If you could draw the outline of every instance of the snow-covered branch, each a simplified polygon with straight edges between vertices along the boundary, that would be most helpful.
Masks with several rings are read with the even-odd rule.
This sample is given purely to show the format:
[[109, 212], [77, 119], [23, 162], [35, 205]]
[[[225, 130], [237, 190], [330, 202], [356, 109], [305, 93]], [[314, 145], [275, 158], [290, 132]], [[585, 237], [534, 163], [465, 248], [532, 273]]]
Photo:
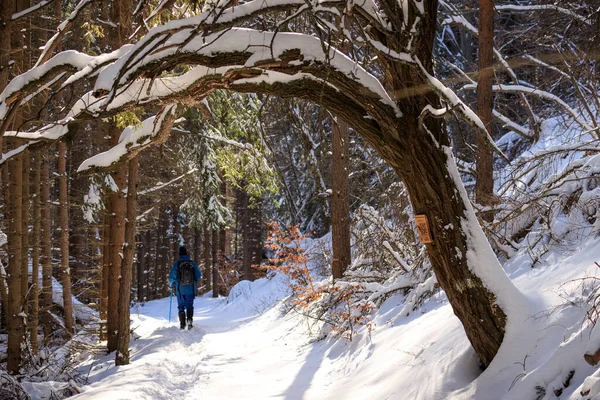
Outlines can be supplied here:
[[[442, 23], [442, 25], [446, 25], [455, 24], [461, 26], [477, 38], [479, 34], [478, 29], [473, 25], [462, 15], [449, 15]], [[540, 135], [537, 131], [539, 123], [539, 119], [534, 112], [527, 98], [521, 93], [521, 98], [525, 106], [525, 108], [529, 116], [531, 128], [536, 136]], [[504, 68], [511, 78], [515, 85], [519, 84], [518, 77], [510, 65], [498, 49], [494, 47], [493, 51], [496, 58]], [[532, 138], [532, 134], [521, 131], [518, 133], [530, 139]], [[452, 7], [442, 0], [440, 3], [450, 10]], [[473, 83], [472, 79], [468, 79]]]
[[[426, 70], [420, 61], [417, 59], [417, 63], [423, 74], [428, 80], [430, 87], [447, 103], [449, 107], [455, 110], [464, 117], [466, 121], [480, 132], [484, 137], [492, 149], [506, 161], [509, 162], [507, 157], [503, 153], [497, 146], [494, 141], [490, 136], [484, 124], [474, 111], [467, 106], [454, 92]], [[442, 111], [440, 110], [435, 112], [438, 113]]]
[[193, 168], [191, 169], [185, 173], [174, 178], [167, 182], [158, 184], [154, 186], [144, 190], [137, 192], [138, 196], [140, 196], [148, 194], [165, 188], [189, 175], [198, 171], [197, 168]]
[[60, 90], [85, 78], [92, 77], [102, 68], [125, 54], [132, 46], [126, 45], [110, 53], [92, 56], [73, 50], [63, 51], [39, 66], [27, 71], [10, 81], [0, 96], [0, 120], [4, 121], [3, 126], [8, 124], [9, 115], [24, 102], [31, 100], [34, 96], [24, 97], [29, 93], [36, 93], [47, 88], [67, 72], [72, 74], [61, 84]]
[[165, 141], [175, 120], [177, 107], [176, 105], [169, 105], [163, 109], [160, 113], [143, 121], [140, 126], [130, 126], [124, 129], [119, 139], [118, 144], [107, 151], [96, 155], [84, 161], [79, 167], [77, 172], [101, 171], [110, 170], [117, 164], [131, 159], [147, 146], [154, 143], [160, 143]]
[[498, 11], [519, 11], [526, 12], [530, 11], [549, 10], [558, 12], [567, 15], [576, 19], [588, 25], [592, 25], [592, 21], [588, 18], [581, 15], [569, 9], [552, 4], [534, 5], [524, 5], [505, 4], [501, 5], [495, 5], [495, 9]]
[[48, 40], [42, 50], [42, 52], [35, 65], [36, 67], [47, 61], [50, 57], [52, 53], [57, 47], [62, 39], [82, 10], [86, 7], [97, 1], [98, 0], [81, 0], [74, 9], [71, 13], [67, 19], [66, 19], [58, 26], [57, 31], [53, 37]]
[[33, 13], [50, 4], [54, 3], [54, 0], [44, 0], [30, 7], [12, 15], [12, 21], [16, 21]]
[[[546, 91], [521, 85], [507, 85], [501, 84], [499, 85], [493, 85], [493, 91], [511, 93], [523, 93], [533, 95], [543, 99], [551, 101], [562, 107], [574, 120], [578, 124], [586, 131], [590, 132], [596, 130], [591, 126], [576, 111], [565, 102], [557, 96]], [[470, 90], [476, 90], [476, 85], [468, 84], [463, 87], [463, 89]]]

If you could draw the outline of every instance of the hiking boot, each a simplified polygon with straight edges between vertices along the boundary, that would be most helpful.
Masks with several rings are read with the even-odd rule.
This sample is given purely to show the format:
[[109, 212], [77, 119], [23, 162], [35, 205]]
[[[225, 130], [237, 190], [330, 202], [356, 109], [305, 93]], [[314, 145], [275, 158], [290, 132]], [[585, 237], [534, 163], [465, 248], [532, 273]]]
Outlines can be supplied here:
[[185, 311], [181, 310], [180, 309], [179, 313], [180, 329], [185, 329], [186, 325], [186, 318]]
[[187, 323], [188, 329], [190, 329], [192, 328], [193, 316], [193, 308], [188, 308], [187, 311]]

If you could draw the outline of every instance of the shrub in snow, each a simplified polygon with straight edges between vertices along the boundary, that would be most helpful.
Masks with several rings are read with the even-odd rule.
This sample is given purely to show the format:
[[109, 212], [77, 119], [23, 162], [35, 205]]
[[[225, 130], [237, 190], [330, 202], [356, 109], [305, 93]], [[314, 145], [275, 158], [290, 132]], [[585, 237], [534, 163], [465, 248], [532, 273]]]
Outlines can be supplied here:
[[10, 399], [14, 398], [23, 399], [28, 399], [29, 397], [17, 379], [9, 375], [6, 371], [0, 370], [0, 398], [5, 399]]
[[[392, 259], [396, 259], [395, 267], [403, 277], [399, 278], [398, 273], [392, 273], [393, 268], [373, 269], [365, 265], [371, 265], [361, 257], [361, 268], [354, 264], [348, 271], [347, 278], [332, 283], [328, 272], [324, 278], [315, 273], [316, 268], [309, 261], [309, 253], [300, 245], [307, 242], [306, 235], [301, 234], [297, 226], [291, 226], [285, 231], [278, 224], [270, 223], [270, 227], [267, 246], [275, 255], [263, 268], [269, 271], [283, 274], [288, 277], [291, 294], [287, 303], [289, 308], [320, 324], [322, 334], [345, 338], [350, 341], [358, 331], [364, 328], [370, 333], [373, 326], [371, 316], [374, 310], [389, 296], [399, 291], [407, 291], [419, 282], [413, 276], [407, 277], [408, 265], [397, 261], [400, 256], [396, 254]], [[411, 299], [411, 310], [427, 295], [424, 289], [418, 292], [416, 297]]]

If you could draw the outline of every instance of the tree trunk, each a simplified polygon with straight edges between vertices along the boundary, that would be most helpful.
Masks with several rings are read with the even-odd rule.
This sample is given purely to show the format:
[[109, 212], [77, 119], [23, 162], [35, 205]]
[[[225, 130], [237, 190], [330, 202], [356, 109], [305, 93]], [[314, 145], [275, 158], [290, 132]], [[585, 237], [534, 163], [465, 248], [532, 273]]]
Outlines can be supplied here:
[[[8, 162], [8, 187], [10, 202], [8, 209], [9, 220], [7, 237], [8, 245], [8, 259], [7, 281], [8, 291], [7, 318], [8, 332], [7, 371], [12, 374], [18, 374], [21, 361], [21, 345], [23, 338], [23, 313], [24, 297], [26, 293], [23, 289], [22, 279], [26, 279], [27, 273], [27, 265], [23, 266], [22, 254], [23, 250], [23, 224], [22, 220], [23, 212], [23, 155], [18, 155], [16, 159]], [[4, 89], [9, 72], [9, 64], [14, 76], [23, 71], [22, 35], [18, 24], [12, 29], [10, 21], [13, 13], [24, 9], [23, 1], [15, 1], [2, 6], [0, 10], [3, 25], [5, 25], [2, 33], [6, 35], [0, 41], [3, 46], [1, 51], [3, 59], [0, 65], [0, 83]], [[13, 121], [13, 129], [17, 129], [21, 123], [21, 113], [17, 113]], [[14, 139], [9, 142], [14, 149], [19, 146], [19, 141]], [[20, 50], [11, 54], [11, 48]], [[25, 278], [23, 278], [23, 268], [25, 268]]]
[[219, 249], [218, 240], [219, 236], [217, 230], [212, 230], [212, 289], [213, 289], [212, 293], [212, 297], [214, 298], [218, 297], [218, 290], [219, 286], [218, 281], [218, 265], [219, 267], [218, 258], [218, 247]]
[[137, 275], [137, 302], [144, 302], [146, 299], [146, 288], [147, 282], [146, 278], [147, 274], [147, 263], [148, 249], [151, 238], [149, 230], [141, 235], [142, 241], [141, 245], [139, 249], [138, 259], [137, 266], [138, 270]]
[[[11, 60], [11, 44], [12, 16], [15, 11], [15, 1], [1, 1], [0, 4], [0, 91], [3, 91], [8, 82], [9, 74], [9, 63]], [[0, 148], [2, 148], [1, 141], [0, 142]]]
[[[121, 164], [111, 174], [118, 189], [110, 195], [111, 199], [112, 211], [109, 251], [110, 255], [109, 264], [108, 309], [107, 321], [108, 339], [107, 347], [109, 352], [116, 351], [117, 343], [119, 319], [118, 315], [119, 281], [122, 257], [122, 252], [125, 233], [125, 221], [126, 205], [123, 191], [126, 186], [126, 164]], [[109, 9], [110, 20], [113, 24], [109, 29], [109, 41], [113, 51], [126, 43], [128, 34], [131, 30], [131, 0], [113, 0]], [[110, 126], [111, 146], [117, 145], [122, 131], [112, 122]]]
[[66, 143], [62, 140], [59, 144], [58, 170], [59, 178], [59, 196], [60, 210], [59, 214], [60, 226], [61, 271], [61, 282], [63, 294], [63, 302], [65, 321], [65, 329], [71, 336], [74, 332], [73, 309], [72, 305], [71, 288], [71, 280], [69, 266], [69, 233], [68, 198], [66, 160], [67, 154]]
[[[223, 258], [227, 257], [231, 255], [231, 229], [224, 226], [220, 233], [220, 248], [222, 252]], [[231, 187], [222, 176], [222, 186], [221, 186], [224, 205], [227, 207], [228, 203], [228, 198], [230, 194]]]
[[23, 299], [23, 308], [26, 313], [28, 313], [28, 302], [27, 298], [29, 286], [28, 287], [29, 279], [29, 250], [29, 221], [30, 203], [29, 199], [30, 191], [30, 181], [29, 177], [30, 165], [29, 158], [30, 154], [27, 150], [23, 152], [22, 170], [22, 185], [23, 191], [22, 202], [22, 238], [21, 265], [22, 269], [21, 284], [21, 291]]
[[106, 207], [102, 220], [102, 263], [100, 289], [99, 312], [101, 322], [100, 325], [100, 340], [104, 341], [108, 339], [106, 325], [108, 310], [108, 296], [110, 253], [109, 249], [110, 237], [110, 212], [112, 208], [110, 201], [110, 196], [107, 196], [105, 207]]
[[263, 244], [262, 241], [262, 200], [256, 200], [256, 202], [251, 209], [248, 205], [244, 213], [245, 214], [243, 226], [244, 248], [244, 259], [243, 257], [245, 278], [252, 281], [256, 278], [254, 265], [260, 265]]
[[41, 212], [42, 216], [41, 221], [42, 239], [41, 237], [42, 256], [41, 260], [42, 264], [42, 319], [44, 331], [44, 339], [46, 343], [52, 332], [52, 318], [51, 314], [52, 300], [52, 264], [51, 255], [52, 243], [51, 220], [50, 188], [49, 183], [50, 179], [49, 168], [49, 155], [47, 149], [42, 150], [41, 191]]
[[171, 243], [171, 250], [168, 254], [167, 260], [177, 260], [179, 256], [180, 238], [181, 231], [181, 227], [178, 220], [179, 207], [173, 204], [171, 208], [172, 214], [172, 225], [171, 230], [172, 234]]
[[[2, 181], [1, 192], [3, 204], [2, 220], [3, 224], [2, 228], [7, 232], [9, 231], [10, 223], [10, 183], [7, 163], [3, 163], [0, 167]], [[8, 325], [7, 326], [8, 303], [8, 284], [6, 276], [0, 277], [2, 284], [2, 306], [0, 318], [0, 332], [7, 333]], [[0, 148], [4, 154], [7, 152], [7, 147], [5, 141], [4, 144], [1, 136], [0, 138]], [[4, 269], [8, 267], [7, 265], [3, 265]]]
[[21, 284], [22, 274], [22, 260], [21, 256], [22, 246], [22, 196], [23, 192], [22, 183], [22, 157], [18, 156], [8, 161], [8, 165], [10, 177], [10, 199], [9, 212], [10, 218], [8, 236], [8, 256], [9, 254], [7, 283], [9, 290], [9, 295], [7, 309], [8, 341], [7, 358], [7, 371], [12, 374], [18, 374], [21, 361], [21, 345], [23, 334], [23, 316], [21, 315], [22, 309], [22, 288]]
[[115, 362], [116, 365], [129, 365], [130, 312], [130, 296], [132, 269], [135, 246], [135, 237], [137, 210], [137, 188], [138, 166], [138, 156], [136, 156], [128, 162], [129, 169], [127, 193], [127, 208], [124, 253], [121, 269], [120, 295], [118, 304], [119, 308], [119, 322], [118, 347]]
[[[507, 317], [506, 312], [510, 309], [512, 318], [520, 318], [524, 298], [507, 277], [489, 245], [477, 220], [457, 171], [451, 149], [448, 135], [439, 119], [427, 118], [420, 122], [421, 113], [429, 105], [440, 109], [440, 101], [437, 93], [432, 90], [421, 90], [431, 86], [428, 82], [433, 69], [432, 50], [436, 31], [437, 1], [427, 0], [422, 3], [427, 17], [421, 19], [420, 34], [414, 47], [416, 56], [422, 62], [422, 67], [391, 62], [385, 66], [392, 78], [390, 85], [397, 104], [403, 115], [401, 124], [393, 123], [381, 127], [381, 136], [366, 134], [365, 138], [396, 171], [406, 185], [416, 215], [424, 214], [428, 217], [433, 243], [426, 244], [427, 252], [439, 284], [445, 291], [454, 312], [460, 320], [469, 339], [480, 359], [482, 366], [486, 367], [492, 361], [503, 340]], [[348, 122], [352, 121], [353, 115], [346, 115]], [[416, 12], [408, 18], [416, 18]], [[355, 120], [357, 127], [361, 120]]]
[[[493, 293], [501, 293], [504, 300], [509, 297], [514, 301], [522, 300], [499, 265], [476, 219], [456, 170], [447, 135], [436, 120], [428, 124], [427, 128], [434, 136], [420, 133], [415, 117], [413, 126], [409, 122], [402, 127], [403, 143], [399, 145], [387, 143], [386, 160], [392, 164], [408, 188], [415, 215], [424, 214], [428, 217], [434, 242], [426, 245], [428, 255], [440, 286], [445, 290], [454, 312], [461, 321], [468, 338], [479, 357], [483, 367], [489, 365], [501, 345], [505, 333], [506, 315]], [[482, 271], [482, 267], [495, 276], [484, 284], [478, 275], [474, 274], [473, 270]], [[490, 291], [486, 285], [494, 285], [494, 292]]]
[[162, 224], [164, 211], [164, 207], [159, 207], [158, 218], [157, 224], [158, 228], [156, 233], [155, 244], [155, 255], [153, 264], [154, 266], [153, 282], [152, 295], [154, 299], [159, 298], [159, 292], [160, 272], [161, 266], [160, 261], [162, 257], [161, 252], [161, 235], [163, 235], [164, 227]]
[[209, 229], [205, 227], [204, 232], [204, 267], [203, 280], [205, 289], [204, 292], [210, 291], [212, 287], [211, 282], [211, 277], [212, 257], [211, 253], [212, 249], [211, 238], [211, 233]]
[[194, 247], [193, 256], [195, 261], [199, 264], [200, 264], [201, 243], [201, 232], [199, 228], [195, 227], [194, 230]]
[[247, 193], [242, 190], [238, 190], [237, 197], [238, 207], [240, 211], [242, 242], [242, 254], [243, 276], [243, 280], [252, 280], [251, 265], [251, 244], [250, 240], [251, 234], [251, 230], [250, 217], [251, 211], [249, 207], [249, 199]]
[[332, 231], [333, 263], [332, 267], [333, 279], [341, 279], [346, 269], [349, 265], [351, 261], [350, 232], [349, 186], [349, 127], [347, 123], [341, 119], [337, 119], [337, 121], [333, 121], [332, 134]]
[[164, 213], [163, 218], [163, 230], [161, 246], [160, 261], [160, 275], [159, 273], [160, 281], [159, 291], [158, 294], [159, 298], [163, 298], [169, 295], [169, 290], [167, 277], [170, 271], [168, 267], [171, 260], [172, 260], [171, 253], [171, 237], [166, 233], [169, 231], [170, 223], [167, 213]]
[[[111, 207], [110, 226], [109, 258], [107, 323], [108, 341], [107, 345], [109, 353], [117, 350], [118, 319], [119, 278], [121, 274], [121, 267], [122, 253], [125, 233], [125, 218], [126, 206], [124, 192], [123, 193], [126, 183], [126, 165], [122, 164], [111, 174], [118, 189], [109, 195]], [[112, 146], [117, 145], [120, 134], [120, 130], [114, 126], [111, 127]]]
[[41, 211], [41, 150], [38, 149], [35, 153], [34, 165], [33, 204], [33, 222], [32, 245], [32, 284], [30, 292], [30, 304], [31, 308], [29, 322], [29, 327], [31, 346], [33, 354], [37, 354], [38, 350], [38, 338], [37, 334], [38, 326], [39, 302], [39, 276], [40, 254], [40, 246], [41, 242], [40, 237]]
[[[493, 135], [492, 113], [493, 107], [493, 94], [492, 89], [494, 72], [493, 67], [494, 25], [493, 10], [494, 4], [493, 0], [479, 0], [479, 30], [478, 53], [477, 112], [479, 117], [484, 124], [491, 138]], [[476, 134], [476, 202], [483, 206], [492, 206], [494, 188], [493, 179], [493, 157], [492, 148], [481, 134]], [[484, 212], [481, 217], [488, 221], [493, 220], [493, 212]]]

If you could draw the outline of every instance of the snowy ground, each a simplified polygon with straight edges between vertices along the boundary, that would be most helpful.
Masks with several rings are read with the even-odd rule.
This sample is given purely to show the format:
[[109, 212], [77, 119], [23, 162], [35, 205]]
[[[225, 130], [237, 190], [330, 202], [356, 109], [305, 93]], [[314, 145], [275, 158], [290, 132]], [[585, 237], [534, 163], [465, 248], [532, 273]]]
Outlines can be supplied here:
[[[169, 300], [161, 299], [132, 310], [135, 330], [142, 337], [132, 342], [132, 364], [122, 367], [114, 367], [114, 355], [85, 361], [79, 370], [88, 375], [90, 383], [76, 399], [338, 399], [581, 399], [582, 382], [597, 369], [589, 366], [583, 360], [590, 332], [584, 317], [587, 309], [581, 300], [587, 295], [578, 278], [586, 276], [600, 276], [600, 269], [593, 264], [600, 256], [600, 239], [587, 242], [571, 254], [561, 254], [559, 247], [533, 269], [529, 267], [526, 253], [518, 255], [505, 266], [516, 284], [530, 299], [531, 316], [524, 324], [510, 328], [499, 354], [487, 370], [480, 375], [474, 354], [443, 293], [437, 295], [417, 312], [408, 316], [399, 316], [403, 297], [395, 296], [386, 301], [374, 317], [375, 327], [370, 337], [364, 331], [351, 342], [328, 340], [312, 342], [307, 334], [307, 322], [297, 315], [282, 315], [280, 301], [285, 295], [285, 282], [277, 278], [241, 284], [230, 299], [196, 298], [195, 328], [191, 331], [180, 331], [175, 322], [175, 311], [171, 322], [167, 321]], [[570, 383], [558, 398], [552, 391], [562, 388], [566, 375], [572, 370], [576, 371]], [[548, 395], [540, 397], [537, 386], [545, 388]], [[590, 377], [587, 386], [594, 383]]]

